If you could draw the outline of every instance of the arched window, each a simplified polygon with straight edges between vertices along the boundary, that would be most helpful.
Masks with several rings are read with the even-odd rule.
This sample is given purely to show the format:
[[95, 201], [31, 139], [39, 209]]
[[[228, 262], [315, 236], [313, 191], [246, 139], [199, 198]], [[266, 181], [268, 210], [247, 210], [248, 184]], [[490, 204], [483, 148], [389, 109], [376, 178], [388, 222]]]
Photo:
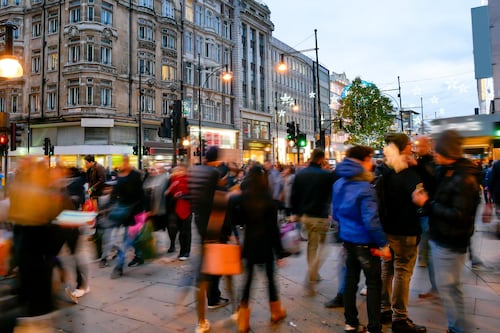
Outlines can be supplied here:
[[162, 5], [162, 16], [165, 17], [174, 18], [174, 14], [175, 10], [174, 6], [171, 0], [163, 0]]

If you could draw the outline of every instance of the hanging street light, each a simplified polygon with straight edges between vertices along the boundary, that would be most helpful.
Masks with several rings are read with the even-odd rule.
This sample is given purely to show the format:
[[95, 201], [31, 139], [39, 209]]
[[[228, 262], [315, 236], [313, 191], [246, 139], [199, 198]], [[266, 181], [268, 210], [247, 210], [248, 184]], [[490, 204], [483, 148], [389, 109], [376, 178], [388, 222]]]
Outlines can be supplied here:
[[17, 26], [10, 22], [7, 22], [1, 25], [5, 28], [5, 42], [4, 51], [0, 58], [0, 78], [18, 78], [23, 76], [23, 68], [19, 61], [13, 54], [13, 30], [17, 29]]

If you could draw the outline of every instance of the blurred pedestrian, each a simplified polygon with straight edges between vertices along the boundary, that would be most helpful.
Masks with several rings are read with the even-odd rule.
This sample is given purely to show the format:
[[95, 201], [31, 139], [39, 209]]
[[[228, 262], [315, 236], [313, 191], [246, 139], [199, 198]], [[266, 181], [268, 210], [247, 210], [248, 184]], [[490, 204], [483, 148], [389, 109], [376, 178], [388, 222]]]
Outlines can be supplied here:
[[367, 293], [368, 332], [382, 333], [382, 326], [380, 320], [381, 310], [381, 265], [380, 258], [374, 255], [374, 250], [381, 249], [381, 255], [388, 260], [391, 256], [387, 239], [379, 219], [376, 193], [371, 184], [374, 178], [373, 173], [373, 149], [365, 146], [353, 146], [347, 150], [346, 157], [336, 168], [337, 175], [342, 177], [334, 184], [332, 206], [333, 218], [339, 222], [339, 236], [347, 253], [344, 299], [345, 332], [365, 332], [365, 327], [359, 321], [356, 303], [356, 297], [361, 269], [366, 277]]
[[448, 333], [461, 333], [473, 331], [469, 316], [465, 310], [462, 281], [461, 279], [467, 248], [474, 230], [474, 224], [477, 207], [480, 201], [479, 186], [479, 169], [469, 160], [463, 157], [462, 138], [455, 130], [446, 130], [436, 138], [434, 158], [439, 167], [437, 174], [437, 186], [434, 197], [430, 197], [425, 191], [417, 190], [413, 193], [413, 202], [423, 208], [423, 213], [429, 215], [429, 233], [432, 258], [436, 268], [435, 273], [438, 291], [445, 308], [448, 320]]
[[330, 170], [326, 170], [322, 168], [325, 161], [325, 155], [323, 150], [319, 149], [314, 149], [311, 156], [311, 160], [308, 166], [297, 173], [292, 188], [291, 200], [293, 213], [300, 216], [300, 221], [307, 232], [307, 259], [308, 269], [305, 282], [307, 293], [312, 296], [316, 294], [315, 285], [319, 280], [319, 270], [324, 262], [326, 237], [330, 224], [329, 220], [332, 186], [336, 178], [334, 172]]
[[280, 233], [277, 223], [277, 207], [269, 191], [268, 178], [264, 169], [260, 166], [254, 166], [249, 171], [241, 185], [241, 194], [230, 196], [226, 217], [231, 225], [245, 225], [245, 233], [242, 256], [245, 260], [246, 276], [238, 312], [238, 333], [248, 332], [250, 328], [250, 310], [249, 301], [254, 269], [258, 265], [263, 265], [266, 271], [271, 317], [271, 322], [277, 322], [286, 317], [286, 312], [279, 299], [279, 294], [275, 279], [275, 260], [280, 265], [285, 255], [281, 244]]

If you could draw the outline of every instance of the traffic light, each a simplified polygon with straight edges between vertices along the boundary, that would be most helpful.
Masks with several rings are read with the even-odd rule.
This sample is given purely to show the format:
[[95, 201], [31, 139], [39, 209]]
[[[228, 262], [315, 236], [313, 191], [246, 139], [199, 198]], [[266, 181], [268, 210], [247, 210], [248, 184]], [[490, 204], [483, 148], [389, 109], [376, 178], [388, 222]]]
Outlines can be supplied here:
[[133, 147], [133, 155], [138, 155], [138, 147], [139, 146], [135, 145]]
[[5, 152], [7, 150], [8, 146], [9, 139], [7, 134], [0, 134], [0, 148], [1, 152]]
[[148, 146], [144, 146], [142, 147], [143, 149], [143, 156], [146, 156], [151, 154], [150, 147]]
[[287, 140], [295, 140], [296, 136], [296, 129], [295, 122], [287, 122]]
[[306, 134], [304, 133], [298, 133], [297, 138], [297, 143], [298, 147], [302, 148], [307, 146], [307, 141]]
[[325, 147], [325, 131], [323, 130], [321, 130], [319, 136], [318, 135], [318, 140], [316, 140], [315, 144], [316, 148], [319, 148], [324, 149]]
[[50, 156], [51, 150], [51, 142], [50, 138], [46, 137], [45, 139], [44, 137], [44, 146], [43, 151], [44, 149], [44, 155], [46, 156]]
[[181, 118], [180, 119], [179, 129], [178, 134], [179, 132], [178, 138], [183, 138], [189, 135], [189, 125], [188, 121], [186, 117], [183, 117]]
[[158, 136], [162, 138], [172, 138], [172, 119], [169, 117], [163, 119], [161, 124], [158, 130]]
[[22, 141], [22, 137], [24, 128], [24, 124], [11, 123], [11, 134], [10, 149], [11, 151], [15, 151], [18, 143], [19, 145]]
[[201, 150], [202, 156], [206, 156], [205, 155], [207, 151], [207, 141], [204, 139], [202, 139], [201, 142], [201, 146], [202, 146]]

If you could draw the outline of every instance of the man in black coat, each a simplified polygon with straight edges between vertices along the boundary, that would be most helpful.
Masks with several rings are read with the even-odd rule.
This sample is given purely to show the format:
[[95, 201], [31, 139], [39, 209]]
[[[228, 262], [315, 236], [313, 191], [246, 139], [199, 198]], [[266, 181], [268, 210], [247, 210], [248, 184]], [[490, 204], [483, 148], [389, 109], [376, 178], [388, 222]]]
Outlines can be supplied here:
[[419, 206], [423, 207], [423, 212], [429, 216], [429, 231], [432, 260], [436, 268], [435, 272], [436, 282], [440, 297], [447, 311], [449, 333], [461, 333], [473, 331], [465, 310], [461, 277], [467, 249], [474, 230], [474, 224], [477, 207], [480, 201], [479, 188], [479, 170], [474, 163], [462, 157], [462, 139], [456, 131], [448, 130], [441, 133], [436, 141], [434, 158], [439, 167], [437, 173], [437, 187], [434, 195], [431, 199], [425, 191], [414, 191], [412, 200]]

